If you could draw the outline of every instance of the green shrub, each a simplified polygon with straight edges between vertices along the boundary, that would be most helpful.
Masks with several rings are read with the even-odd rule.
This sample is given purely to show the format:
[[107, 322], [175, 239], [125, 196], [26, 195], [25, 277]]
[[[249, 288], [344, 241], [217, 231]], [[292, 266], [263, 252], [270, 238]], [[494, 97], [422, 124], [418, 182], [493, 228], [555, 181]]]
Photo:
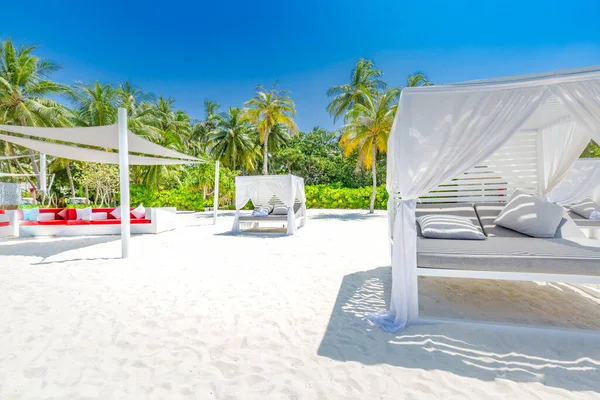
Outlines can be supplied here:
[[[332, 185], [317, 185], [313, 186], [306, 186], [305, 191], [307, 199], [307, 208], [322, 208], [329, 209], [333, 208], [350, 209], [369, 209], [370, 201], [372, 191], [372, 187], [350, 188], [337, 187]], [[385, 185], [377, 186], [377, 191], [375, 205], [375, 209], [386, 209], [388, 196]]]

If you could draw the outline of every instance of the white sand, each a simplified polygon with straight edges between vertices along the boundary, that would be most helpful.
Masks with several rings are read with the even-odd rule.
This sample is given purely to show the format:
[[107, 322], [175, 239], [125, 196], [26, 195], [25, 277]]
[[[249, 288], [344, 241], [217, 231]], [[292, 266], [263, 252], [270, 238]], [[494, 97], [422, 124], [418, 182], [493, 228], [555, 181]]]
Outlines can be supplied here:
[[[120, 243], [116, 237], [77, 239], [0, 240], [0, 399], [419, 399], [430, 398], [541, 399], [600, 398], [600, 296], [594, 297], [570, 285], [434, 279], [421, 280], [421, 310], [428, 316], [529, 323], [530, 327], [459, 322], [414, 326], [395, 336], [367, 326], [362, 314], [385, 309], [390, 285], [389, 252], [386, 243], [387, 222], [383, 213], [369, 217], [363, 212], [313, 212], [308, 226], [296, 237], [227, 236], [232, 219], [224, 217], [216, 227], [209, 226], [207, 216], [189, 215], [184, 218], [195, 226], [156, 236], [133, 237], [131, 260], [119, 260]], [[541, 323], [562, 327], [539, 329], [530, 326]], [[587, 328], [593, 332], [566, 328]]]

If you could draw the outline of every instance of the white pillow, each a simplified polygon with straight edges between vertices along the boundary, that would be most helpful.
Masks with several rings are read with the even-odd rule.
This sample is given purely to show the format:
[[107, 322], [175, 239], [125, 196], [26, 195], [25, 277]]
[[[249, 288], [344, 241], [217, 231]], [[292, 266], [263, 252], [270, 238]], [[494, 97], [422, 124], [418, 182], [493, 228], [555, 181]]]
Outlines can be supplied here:
[[571, 206], [570, 209], [577, 214], [587, 219], [593, 219], [591, 215], [595, 212], [600, 213], [600, 205], [596, 203], [590, 198], [586, 198], [581, 202]]
[[108, 213], [106, 212], [92, 212], [90, 216], [90, 220], [94, 221], [97, 220], [107, 220], [108, 216]]
[[37, 216], [37, 220], [38, 222], [43, 221], [48, 221], [55, 220], [55, 214], [51, 212], [49, 213], [41, 213]]
[[287, 215], [288, 213], [289, 208], [286, 206], [280, 205], [276, 205], [278, 206], [275, 206], [272, 212], [272, 215]]
[[459, 216], [440, 214], [427, 214], [416, 219], [421, 229], [421, 234], [426, 238], [449, 239], [478, 240], [485, 240], [486, 237], [469, 218]]
[[109, 213], [116, 219], [121, 219], [121, 207], [119, 206], [116, 208], [111, 212]]
[[559, 205], [545, 201], [535, 196], [516, 190], [511, 197], [509, 201], [494, 222], [494, 224], [522, 233], [529, 236], [543, 238], [551, 238], [555, 236], [558, 227], [562, 220], [565, 210]]
[[145, 218], [145, 209], [141, 203], [138, 207], [131, 211], [131, 214], [137, 219], [141, 219]]
[[92, 209], [91, 207], [87, 207], [87, 208], [80, 209], [76, 209], [76, 220], [90, 220], [90, 217], [92, 213]]

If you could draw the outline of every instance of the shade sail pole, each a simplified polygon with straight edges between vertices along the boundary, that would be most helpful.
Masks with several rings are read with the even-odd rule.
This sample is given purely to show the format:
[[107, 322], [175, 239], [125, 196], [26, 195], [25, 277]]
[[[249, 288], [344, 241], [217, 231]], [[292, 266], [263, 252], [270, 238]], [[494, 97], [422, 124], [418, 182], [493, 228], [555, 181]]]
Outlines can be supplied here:
[[219, 196], [219, 168], [220, 164], [218, 160], [217, 160], [215, 164], [215, 179], [214, 194], [213, 215], [213, 225], [216, 225], [217, 219], [218, 204]]
[[128, 140], [127, 115], [127, 110], [124, 108], [118, 108], [118, 132], [119, 154], [120, 186], [121, 227], [122, 254], [122, 258], [128, 258], [129, 254], [130, 230], [130, 203], [129, 180]]
[[47, 169], [46, 154], [42, 153], [40, 153], [40, 162], [38, 186], [40, 191], [42, 191], [45, 195], [47, 191]]

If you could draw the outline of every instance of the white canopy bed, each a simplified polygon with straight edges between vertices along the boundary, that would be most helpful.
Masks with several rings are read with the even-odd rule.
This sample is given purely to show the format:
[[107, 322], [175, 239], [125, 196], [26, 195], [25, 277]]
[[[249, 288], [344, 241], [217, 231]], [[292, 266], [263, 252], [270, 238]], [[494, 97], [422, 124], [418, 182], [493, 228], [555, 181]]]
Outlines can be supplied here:
[[[306, 222], [306, 199], [304, 187], [304, 179], [294, 175], [264, 175], [262, 176], [239, 176], [235, 178], [236, 192], [236, 211], [232, 229], [232, 233], [240, 233], [240, 224], [249, 225], [255, 227], [261, 223], [270, 223], [285, 224], [288, 236], [296, 233], [298, 228], [304, 226]], [[242, 215], [241, 210], [250, 200], [256, 208], [270, 204], [273, 206], [282, 205], [286, 213], [270, 214], [262, 216], [252, 215]]]
[[[514, 187], [545, 197], [562, 181], [591, 138], [600, 143], [600, 68], [583, 69], [468, 82], [457, 84], [403, 89], [388, 143], [387, 189], [390, 196], [388, 207], [392, 248], [392, 288], [389, 312], [368, 316], [369, 321], [387, 331], [397, 331], [418, 318], [417, 275], [524, 280], [561, 280], [600, 283], [600, 272], [587, 275], [589, 265], [600, 266], [600, 250], [588, 239], [581, 239], [586, 251], [578, 252], [567, 246], [562, 235], [552, 239], [521, 239], [536, 241], [535, 255], [520, 259], [530, 267], [526, 270], [501, 270], [466, 268], [451, 262], [446, 268], [419, 268], [417, 252], [443, 256], [446, 263], [452, 246], [445, 251], [426, 249], [419, 243], [416, 222], [417, 202], [470, 203], [504, 202]], [[568, 275], [537, 269], [528, 264], [530, 259], [576, 258], [584, 263], [578, 273]], [[551, 254], [543, 254], [552, 241], [561, 248]], [[458, 259], [474, 251], [479, 242], [456, 255]], [[453, 241], [453, 246], [462, 246], [461, 241]], [[510, 242], [505, 238], [496, 238], [501, 242]]]

